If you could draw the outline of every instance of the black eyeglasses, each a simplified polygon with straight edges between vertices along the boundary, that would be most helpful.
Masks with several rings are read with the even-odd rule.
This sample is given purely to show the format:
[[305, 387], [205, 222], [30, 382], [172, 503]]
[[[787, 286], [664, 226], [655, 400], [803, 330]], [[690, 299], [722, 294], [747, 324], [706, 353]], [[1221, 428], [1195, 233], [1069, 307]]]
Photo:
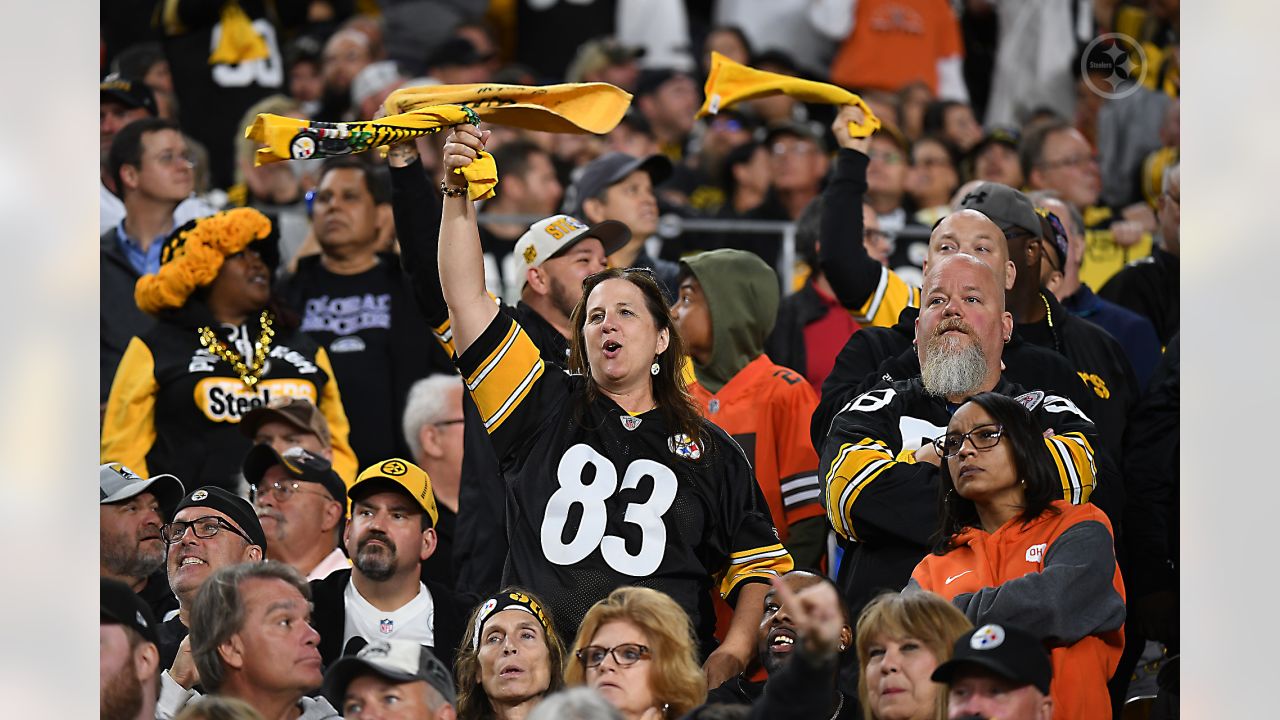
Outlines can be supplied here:
[[944, 458], [950, 458], [956, 456], [960, 451], [965, 441], [969, 441], [975, 449], [981, 450], [988, 449], [997, 445], [1003, 435], [1004, 427], [995, 423], [977, 427], [966, 433], [951, 432], [934, 439], [933, 444], [939, 455]]
[[225, 529], [239, 536], [251, 544], [256, 544], [247, 535], [222, 518], [215, 516], [204, 516], [191, 521], [176, 521], [164, 524], [160, 530], [160, 535], [163, 542], [168, 545], [176, 544], [184, 537], [188, 529], [192, 529], [196, 537], [202, 539], [212, 538]]
[[639, 661], [651, 657], [650, 649], [646, 646], [632, 643], [624, 643], [611, 648], [591, 645], [579, 649], [575, 654], [579, 661], [587, 668], [597, 667], [602, 663], [607, 655], [611, 655], [617, 665], [624, 667], [633, 665]]
[[316, 495], [328, 500], [334, 500], [329, 494], [302, 488], [298, 482], [285, 483], [278, 480], [260, 485], [250, 484], [249, 501], [255, 504], [260, 497], [270, 494], [279, 502], [287, 502], [295, 493]]

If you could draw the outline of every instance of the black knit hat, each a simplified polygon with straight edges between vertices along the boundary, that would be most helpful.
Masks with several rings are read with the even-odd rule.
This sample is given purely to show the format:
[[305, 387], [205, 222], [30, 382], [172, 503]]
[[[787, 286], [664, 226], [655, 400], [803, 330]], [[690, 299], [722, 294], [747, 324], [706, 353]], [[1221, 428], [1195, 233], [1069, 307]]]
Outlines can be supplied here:
[[188, 507], [202, 507], [219, 511], [231, 519], [250, 540], [252, 544], [260, 546], [265, 553], [267, 546], [265, 534], [253, 506], [245, 499], [217, 486], [205, 486], [188, 493], [175, 508], [174, 515]]

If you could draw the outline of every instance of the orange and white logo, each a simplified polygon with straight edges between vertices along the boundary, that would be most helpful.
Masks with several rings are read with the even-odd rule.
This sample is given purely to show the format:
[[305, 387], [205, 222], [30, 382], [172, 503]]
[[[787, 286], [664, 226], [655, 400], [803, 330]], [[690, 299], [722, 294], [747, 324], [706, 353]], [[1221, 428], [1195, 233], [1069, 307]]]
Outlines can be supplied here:
[[210, 377], [198, 381], [194, 391], [194, 400], [197, 407], [213, 422], [239, 423], [245, 414], [257, 408], [266, 406], [278, 398], [288, 397], [305, 399], [317, 403], [317, 392], [314, 384], [306, 380], [290, 379], [274, 379], [262, 380], [251, 389], [238, 378]]

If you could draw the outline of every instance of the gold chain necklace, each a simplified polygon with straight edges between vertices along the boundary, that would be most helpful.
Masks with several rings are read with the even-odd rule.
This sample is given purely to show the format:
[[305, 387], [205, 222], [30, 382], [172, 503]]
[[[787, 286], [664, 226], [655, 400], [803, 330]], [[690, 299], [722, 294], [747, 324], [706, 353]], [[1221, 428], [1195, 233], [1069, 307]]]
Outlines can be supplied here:
[[1054, 326], [1052, 311], [1049, 302], [1041, 291], [1040, 296], [1045, 308], [1048, 326], [1052, 335], [1054, 343], [1054, 349], [1061, 354], [1065, 355], [1058, 332]]
[[260, 317], [261, 332], [254, 348], [254, 357], [252, 366], [246, 365], [242, 357], [220, 340], [209, 326], [200, 327], [199, 332], [201, 345], [230, 365], [247, 387], [252, 388], [257, 384], [264, 370], [271, 342], [275, 334], [272, 324], [272, 319], [268, 311], [263, 311]]

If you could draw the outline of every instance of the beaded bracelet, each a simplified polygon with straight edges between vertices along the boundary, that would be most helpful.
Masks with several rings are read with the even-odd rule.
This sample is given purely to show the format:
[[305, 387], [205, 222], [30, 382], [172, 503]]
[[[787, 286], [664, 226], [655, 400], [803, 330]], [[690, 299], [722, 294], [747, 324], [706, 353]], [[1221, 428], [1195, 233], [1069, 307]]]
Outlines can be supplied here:
[[461, 197], [466, 195], [468, 191], [467, 187], [463, 187], [453, 188], [447, 185], [445, 181], [441, 179], [440, 186], [440, 191], [444, 196], [451, 197]]

